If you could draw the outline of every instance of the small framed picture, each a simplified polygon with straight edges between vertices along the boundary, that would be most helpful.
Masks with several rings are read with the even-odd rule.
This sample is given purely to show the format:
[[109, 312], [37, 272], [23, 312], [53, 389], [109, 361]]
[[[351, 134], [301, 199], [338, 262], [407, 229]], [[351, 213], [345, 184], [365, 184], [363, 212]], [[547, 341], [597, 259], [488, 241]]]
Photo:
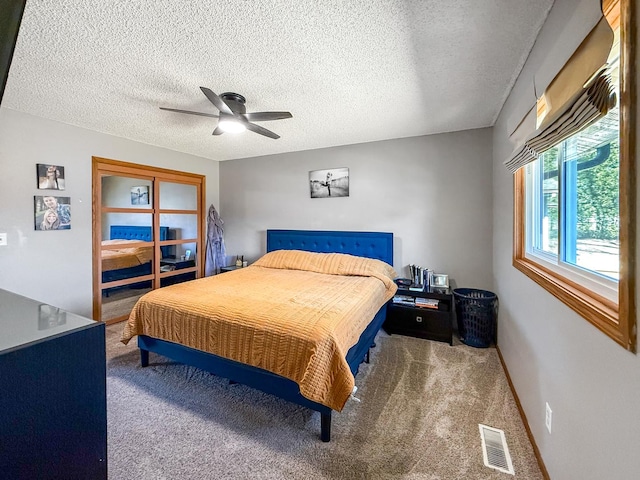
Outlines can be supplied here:
[[37, 181], [38, 189], [63, 190], [65, 189], [65, 180], [64, 167], [55, 165], [43, 164], [36, 164], [37, 170]]
[[187, 249], [185, 252], [185, 260], [190, 260], [191, 256], [191, 250]]
[[131, 188], [131, 205], [149, 205], [149, 186], [137, 186]]
[[44, 196], [34, 196], [34, 208], [35, 230], [66, 230], [71, 228], [70, 197]]
[[449, 279], [447, 274], [438, 274], [434, 273], [431, 278], [432, 282], [431, 285], [434, 287], [448, 288], [449, 286]]
[[310, 171], [309, 174], [310, 192], [311, 198], [349, 197], [349, 168], [335, 168], [333, 169]]

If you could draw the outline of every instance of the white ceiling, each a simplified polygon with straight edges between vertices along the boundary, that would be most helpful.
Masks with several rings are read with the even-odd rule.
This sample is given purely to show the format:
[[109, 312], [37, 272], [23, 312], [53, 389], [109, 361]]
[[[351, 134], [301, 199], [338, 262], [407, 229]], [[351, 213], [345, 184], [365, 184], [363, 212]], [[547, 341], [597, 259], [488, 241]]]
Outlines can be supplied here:
[[[2, 106], [81, 127], [216, 160], [223, 160], [484, 127], [493, 125], [554, 0], [193, 0], [189, 1], [167, 0], [28, 0], [24, 15]], [[160, 106], [218, 114], [198, 87], [205, 86], [219, 94], [228, 90], [246, 96], [247, 111], [289, 110], [294, 118], [258, 123], [282, 136], [277, 141], [251, 132], [211, 136], [218, 119], [161, 111]]]

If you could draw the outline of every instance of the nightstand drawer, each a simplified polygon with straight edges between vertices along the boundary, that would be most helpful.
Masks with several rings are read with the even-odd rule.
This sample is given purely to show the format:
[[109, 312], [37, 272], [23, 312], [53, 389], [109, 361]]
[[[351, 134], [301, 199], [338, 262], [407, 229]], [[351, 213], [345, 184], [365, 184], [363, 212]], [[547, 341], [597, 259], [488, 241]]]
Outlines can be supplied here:
[[420, 311], [415, 308], [406, 308], [394, 306], [389, 308], [395, 324], [399, 327], [419, 329], [423, 329], [426, 322], [425, 320], [425, 316], [422, 311]]
[[452, 344], [452, 320], [450, 311], [434, 309], [402, 306], [390, 304], [387, 311], [387, 318], [384, 324], [384, 330], [393, 335], [394, 333], [447, 342]]

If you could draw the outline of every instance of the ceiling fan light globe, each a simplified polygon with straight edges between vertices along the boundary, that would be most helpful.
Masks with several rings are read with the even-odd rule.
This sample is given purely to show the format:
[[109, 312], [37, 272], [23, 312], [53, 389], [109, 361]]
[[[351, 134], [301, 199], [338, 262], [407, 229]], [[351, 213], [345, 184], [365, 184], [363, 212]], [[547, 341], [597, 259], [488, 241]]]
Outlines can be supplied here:
[[220, 119], [219, 124], [219, 128], [226, 133], [240, 133], [246, 130], [246, 126], [234, 119]]

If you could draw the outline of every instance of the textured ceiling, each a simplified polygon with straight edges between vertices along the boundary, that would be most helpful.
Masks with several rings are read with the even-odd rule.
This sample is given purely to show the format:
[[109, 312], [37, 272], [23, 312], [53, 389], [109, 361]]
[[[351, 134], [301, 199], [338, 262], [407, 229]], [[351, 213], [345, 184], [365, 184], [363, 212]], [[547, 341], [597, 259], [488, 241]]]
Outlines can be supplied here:
[[[216, 160], [231, 159], [492, 126], [554, 0], [301, 0], [152, 1], [132, 0], [28, 0], [2, 106], [81, 127]], [[251, 132], [211, 136], [218, 119], [161, 111], [160, 106], [218, 114], [199, 89], [202, 85], [218, 93], [233, 91], [247, 97], [247, 111], [283, 110], [292, 112], [294, 118], [259, 123], [282, 136], [277, 141]]]

